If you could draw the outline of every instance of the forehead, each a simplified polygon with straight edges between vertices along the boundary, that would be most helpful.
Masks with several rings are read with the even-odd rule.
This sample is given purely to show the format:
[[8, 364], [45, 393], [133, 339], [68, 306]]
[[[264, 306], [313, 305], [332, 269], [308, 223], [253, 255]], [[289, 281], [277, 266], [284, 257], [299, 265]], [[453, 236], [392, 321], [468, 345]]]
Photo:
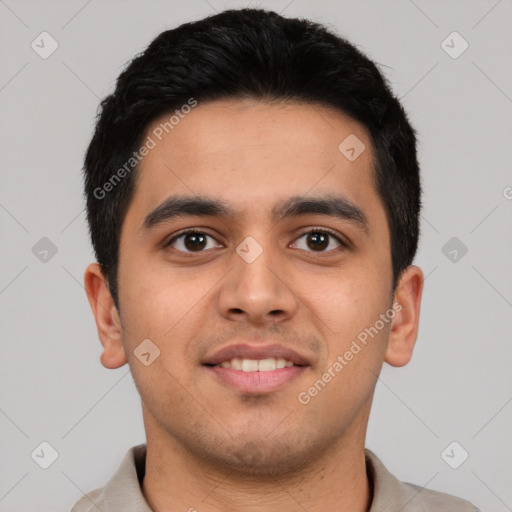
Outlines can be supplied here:
[[339, 144], [349, 136], [356, 137], [365, 144], [367, 150], [360, 162], [367, 161], [372, 153], [370, 139], [364, 127], [344, 113], [322, 105], [284, 102], [265, 103], [261, 101], [247, 100], [222, 100], [200, 104], [180, 119], [175, 118], [176, 125], [168, 126], [169, 115], [162, 116], [149, 126], [146, 133], [154, 138], [156, 133], [158, 147], [145, 160], [148, 165], [152, 158], [169, 150], [177, 157], [186, 155], [188, 163], [202, 165], [207, 157], [215, 157], [215, 163], [231, 165], [236, 161], [237, 169], [247, 164], [254, 168], [253, 156], [271, 158], [277, 161], [286, 160], [293, 162], [301, 161], [305, 158], [309, 165], [314, 162], [316, 167], [327, 162], [333, 163], [341, 156]]
[[[340, 111], [319, 105], [282, 102], [270, 104], [255, 100], [221, 100], [197, 105], [188, 114], [173, 118], [174, 124], [168, 122], [172, 114], [166, 114], [149, 125], [143, 140], [153, 139], [154, 146], [139, 164], [134, 197], [128, 213], [133, 209], [141, 217], [171, 195], [199, 195], [222, 199], [243, 217], [266, 211], [271, 212], [275, 204], [293, 196], [339, 192], [353, 202], [370, 210], [380, 207], [375, 187], [372, 144], [366, 129], [359, 123]], [[352, 154], [346, 152], [348, 146], [361, 154], [354, 159]]]

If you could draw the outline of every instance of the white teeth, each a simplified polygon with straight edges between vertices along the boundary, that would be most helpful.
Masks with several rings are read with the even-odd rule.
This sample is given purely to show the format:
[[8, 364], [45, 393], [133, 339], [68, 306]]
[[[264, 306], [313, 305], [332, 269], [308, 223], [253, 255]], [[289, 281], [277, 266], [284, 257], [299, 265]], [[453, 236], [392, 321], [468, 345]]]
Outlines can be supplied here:
[[258, 365], [258, 370], [261, 371], [272, 371], [276, 369], [276, 360], [273, 358], [269, 358], [267, 359], [259, 360]]
[[231, 360], [231, 367], [236, 370], [242, 370], [242, 359], [238, 358], [235, 358]]
[[244, 359], [242, 361], [242, 371], [247, 372], [251, 372], [258, 371], [258, 360]]
[[222, 362], [219, 366], [226, 368], [230, 368], [247, 372], [266, 371], [270, 371], [287, 367], [293, 367], [293, 362], [280, 358], [268, 358], [260, 360], [233, 358], [234, 359]]

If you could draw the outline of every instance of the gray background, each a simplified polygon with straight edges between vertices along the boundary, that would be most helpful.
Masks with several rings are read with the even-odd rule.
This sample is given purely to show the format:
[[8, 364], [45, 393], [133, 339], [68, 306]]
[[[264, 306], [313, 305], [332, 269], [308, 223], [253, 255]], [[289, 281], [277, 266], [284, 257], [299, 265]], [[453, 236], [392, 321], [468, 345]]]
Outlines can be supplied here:
[[[255, 3], [215, 0], [171, 1], [28, 1], [0, 0], [0, 132], [1, 148], [0, 225], [2, 240], [0, 275], [0, 511], [18, 512], [65, 511], [85, 492], [105, 484], [130, 446], [145, 441], [139, 399], [127, 367], [110, 372], [99, 365], [100, 345], [82, 283], [84, 269], [93, 258], [85, 221], [80, 169], [99, 100], [111, 90], [121, 67], [163, 30], [227, 8], [259, 5], [293, 16], [307, 17], [327, 24], [350, 39], [379, 64], [403, 102], [419, 135], [419, 154], [425, 190], [421, 245], [416, 262], [426, 274], [419, 338], [412, 363], [400, 370], [385, 365], [377, 389], [366, 442], [398, 478], [467, 498], [485, 511], [512, 511], [512, 489], [510, 483], [512, 392], [510, 367], [512, 314], [512, 209], [511, 134], [512, 116], [511, 1], [321, 1], [289, 0]], [[41, 468], [30, 456], [43, 440], [49, 442], [60, 456], [47, 470]], [[452, 469], [440, 454], [454, 440], [470, 455], [458, 469]], [[43, 31], [48, 31], [60, 46], [45, 60], [30, 47]], [[455, 30], [469, 43], [469, 48], [456, 59], [447, 54], [441, 43]], [[446, 42], [457, 53], [463, 41], [451, 38]], [[46, 236], [58, 250], [45, 256]], [[449, 461], [460, 460], [462, 450], [456, 446]], [[453, 236], [457, 245], [442, 249]], [[469, 249], [462, 255], [461, 242]]]

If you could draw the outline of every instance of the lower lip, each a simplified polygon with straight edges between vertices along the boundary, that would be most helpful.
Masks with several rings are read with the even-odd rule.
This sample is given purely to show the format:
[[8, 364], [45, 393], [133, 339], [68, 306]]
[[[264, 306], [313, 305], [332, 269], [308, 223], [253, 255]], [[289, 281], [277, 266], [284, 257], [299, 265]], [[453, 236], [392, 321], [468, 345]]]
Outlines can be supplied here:
[[210, 371], [222, 382], [243, 392], [254, 393], [267, 393], [278, 389], [300, 376], [306, 370], [307, 366], [295, 366], [282, 368], [271, 371], [266, 371], [246, 372], [218, 366], [204, 366]]

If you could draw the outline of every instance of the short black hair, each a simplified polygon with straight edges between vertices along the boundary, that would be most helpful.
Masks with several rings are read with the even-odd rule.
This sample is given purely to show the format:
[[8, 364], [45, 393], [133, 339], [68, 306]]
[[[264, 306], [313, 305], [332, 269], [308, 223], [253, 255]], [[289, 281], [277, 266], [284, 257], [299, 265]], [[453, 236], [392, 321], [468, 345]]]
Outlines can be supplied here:
[[306, 19], [286, 18], [270, 10], [245, 8], [225, 11], [163, 32], [156, 37], [145, 50], [134, 58], [118, 77], [114, 92], [105, 98], [99, 106], [95, 131], [84, 158], [84, 175], [88, 224], [94, 250], [118, 311], [119, 307], [117, 276], [121, 227], [135, 189], [137, 173], [137, 152], [149, 125], [158, 118], [190, 104], [223, 99], [251, 99], [325, 105], [339, 110], [364, 125], [371, 137], [374, 151], [376, 188], [385, 208], [389, 227], [394, 292], [401, 272], [411, 264], [418, 247], [421, 186], [416, 151], [416, 135], [401, 104], [374, 63], [352, 44], [326, 27]]

